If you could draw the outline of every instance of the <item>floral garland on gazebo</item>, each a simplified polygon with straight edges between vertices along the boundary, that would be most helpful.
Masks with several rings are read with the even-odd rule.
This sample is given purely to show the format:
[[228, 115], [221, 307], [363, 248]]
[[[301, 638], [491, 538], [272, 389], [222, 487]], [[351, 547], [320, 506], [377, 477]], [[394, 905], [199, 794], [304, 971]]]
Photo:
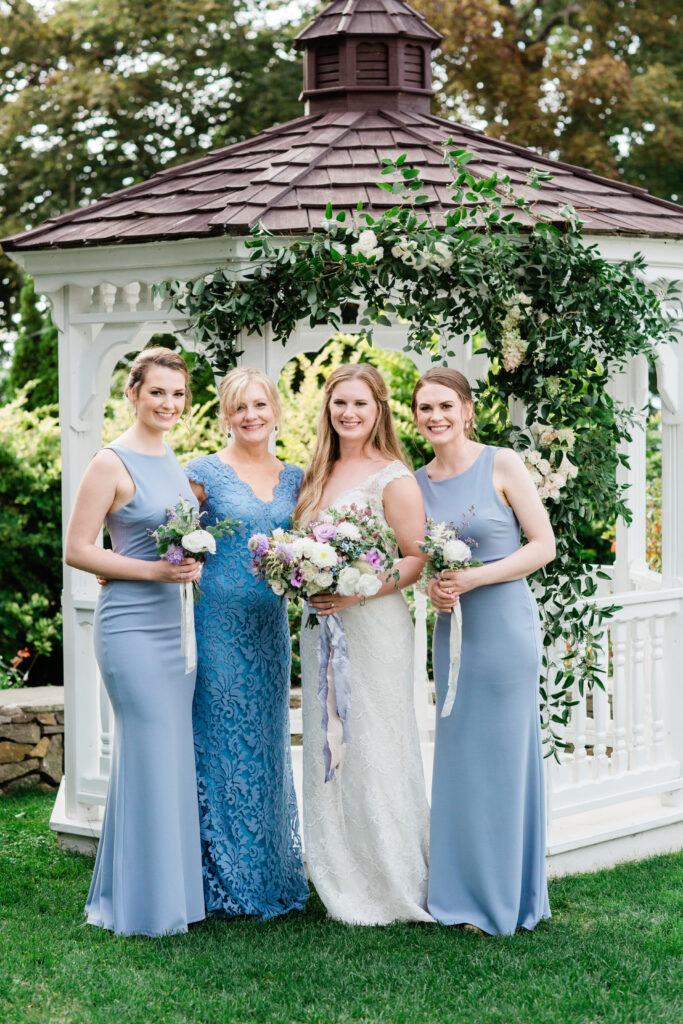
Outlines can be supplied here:
[[[486, 442], [511, 446], [520, 452], [547, 506], [557, 537], [557, 559], [533, 576], [544, 631], [544, 671], [541, 688], [542, 718], [550, 752], [562, 746], [559, 729], [569, 721], [573, 691], [605, 684], [597, 649], [612, 609], [597, 609], [591, 601], [605, 572], [585, 563], [577, 530], [582, 520], [608, 524], [631, 517], [616, 478], [617, 465], [625, 461], [619, 445], [628, 440], [632, 411], [618, 406], [608, 390], [609, 381], [636, 354], [652, 355], [656, 343], [673, 337], [673, 327], [664, 303], [675, 298], [674, 284], [660, 294], [645, 282], [643, 257], [613, 266], [582, 241], [580, 222], [571, 206], [561, 209], [562, 229], [535, 213], [533, 202], [515, 193], [507, 176], [476, 180], [466, 169], [471, 153], [446, 148], [446, 160], [452, 173], [450, 192], [453, 205], [440, 227], [433, 226], [420, 208], [429, 201], [417, 169], [406, 165], [404, 157], [384, 160], [382, 189], [395, 195], [397, 204], [374, 220], [358, 203], [356, 221], [328, 205], [319, 233], [289, 241], [256, 227], [248, 244], [252, 250], [248, 272], [239, 279], [225, 267], [189, 283], [166, 281], [157, 292], [189, 318], [197, 338], [218, 372], [234, 366], [241, 334], [258, 333], [269, 323], [274, 341], [285, 343], [301, 321], [329, 326], [332, 335], [355, 306], [370, 341], [374, 325], [407, 324], [406, 351], [431, 352], [434, 362], [449, 362], [455, 345], [470, 342], [491, 359], [487, 376], [475, 384], [478, 408], [487, 410], [479, 434]], [[537, 189], [550, 176], [532, 172], [526, 184]]]

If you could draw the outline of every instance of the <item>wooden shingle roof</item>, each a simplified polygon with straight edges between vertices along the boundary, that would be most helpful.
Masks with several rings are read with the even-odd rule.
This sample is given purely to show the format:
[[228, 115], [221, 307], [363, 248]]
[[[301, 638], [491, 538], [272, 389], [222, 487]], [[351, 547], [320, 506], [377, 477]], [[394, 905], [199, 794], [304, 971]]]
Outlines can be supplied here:
[[[644, 189], [600, 177], [586, 170], [538, 156], [529, 150], [493, 139], [474, 129], [434, 116], [415, 113], [377, 110], [331, 112], [303, 117], [187, 163], [163, 171], [148, 180], [105, 197], [87, 207], [64, 214], [32, 230], [2, 241], [7, 251], [246, 234], [258, 222], [277, 233], [309, 232], [318, 228], [328, 200], [335, 209], [354, 209], [359, 199], [375, 217], [395, 202], [390, 194], [376, 187], [381, 177], [381, 159], [406, 153], [408, 163], [419, 168], [430, 200], [423, 209], [437, 225], [450, 205], [449, 170], [443, 163], [443, 143], [451, 136], [456, 147], [475, 153], [467, 168], [477, 179], [494, 173], [509, 174], [515, 190], [533, 200], [535, 210], [554, 219], [559, 208], [569, 203], [577, 209], [588, 233], [683, 237], [683, 207], [649, 195]], [[555, 176], [537, 191], [525, 183], [532, 167]]]
[[313, 40], [340, 34], [367, 35], [401, 35], [428, 40], [438, 44], [443, 37], [427, 23], [423, 15], [407, 5], [403, 0], [332, 0], [295, 38], [300, 47]]

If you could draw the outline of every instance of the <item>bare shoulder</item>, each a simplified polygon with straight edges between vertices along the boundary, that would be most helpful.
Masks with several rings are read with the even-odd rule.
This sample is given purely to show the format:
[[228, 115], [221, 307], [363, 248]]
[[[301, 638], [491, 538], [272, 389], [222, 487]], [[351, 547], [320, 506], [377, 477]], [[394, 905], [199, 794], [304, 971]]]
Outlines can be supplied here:
[[513, 448], [498, 448], [495, 453], [494, 458], [494, 468], [505, 474], [515, 475], [519, 475], [525, 468], [522, 458]]
[[94, 455], [88, 467], [89, 471], [99, 475], [117, 476], [126, 477], [129, 475], [121, 458], [110, 448], [103, 448]]

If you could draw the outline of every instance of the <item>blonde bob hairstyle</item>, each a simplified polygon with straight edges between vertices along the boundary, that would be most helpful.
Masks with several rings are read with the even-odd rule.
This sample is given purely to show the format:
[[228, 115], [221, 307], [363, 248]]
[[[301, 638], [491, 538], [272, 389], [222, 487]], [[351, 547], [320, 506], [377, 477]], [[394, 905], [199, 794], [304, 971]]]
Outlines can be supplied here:
[[371, 434], [367, 442], [367, 448], [389, 460], [398, 460], [408, 465], [407, 459], [397, 435], [389, 406], [389, 393], [386, 383], [377, 369], [369, 363], [342, 364], [327, 379], [323, 388], [323, 401], [318, 423], [316, 442], [311, 462], [305, 474], [294, 516], [295, 522], [305, 525], [317, 514], [324, 489], [339, 455], [339, 438], [332, 425], [330, 414], [330, 404], [335, 387], [348, 381], [360, 381], [368, 386], [379, 411]]
[[276, 423], [280, 422], [282, 411], [279, 396], [275, 384], [264, 372], [252, 367], [237, 367], [229, 371], [221, 381], [218, 388], [219, 406], [219, 413], [218, 418], [221, 429], [228, 432], [230, 416], [237, 410], [249, 385], [256, 382], [262, 386], [275, 413]]
[[183, 358], [168, 348], [161, 346], [154, 346], [142, 350], [136, 357], [131, 365], [124, 393], [129, 400], [136, 399], [149, 371], [151, 367], [158, 366], [177, 371], [183, 375], [185, 383], [185, 401], [184, 412], [188, 411], [191, 407], [192, 398], [188, 368]]
[[447, 387], [455, 392], [463, 405], [469, 409], [469, 415], [464, 424], [464, 433], [466, 438], [473, 440], [476, 436], [476, 430], [474, 426], [474, 411], [472, 391], [467, 378], [457, 370], [446, 367], [434, 367], [423, 374], [415, 386], [412, 397], [411, 406], [413, 417], [416, 418], [418, 401], [418, 394], [420, 389], [427, 384], [437, 384]]

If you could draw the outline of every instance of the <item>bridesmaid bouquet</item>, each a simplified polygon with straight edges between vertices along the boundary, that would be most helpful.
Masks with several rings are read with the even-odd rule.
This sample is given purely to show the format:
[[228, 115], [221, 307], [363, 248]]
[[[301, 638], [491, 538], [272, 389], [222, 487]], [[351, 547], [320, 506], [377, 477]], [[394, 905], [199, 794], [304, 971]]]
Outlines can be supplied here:
[[[288, 531], [274, 530], [270, 535], [255, 533], [248, 542], [256, 574], [279, 596], [308, 598], [322, 592], [361, 597], [361, 603], [378, 592], [382, 584], [382, 577], [390, 574], [397, 549], [394, 532], [378, 519], [369, 507], [360, 508], [354, 504], [346, 508], [329, 510], [305, 529]], [[343, 762], [345, 745], [350, 739], [350, 701], [351, 691], [350, 664], [343, 620], [338, 613], [319, 617], [319, 657], [318, 698], [322, 712], [323, 750], [326, 782], [331, 781]], [[314, 628], [317, 620], [309, 615], [306, 625]]]
[[[179, 564], [186, 556], [203, 563], [207, 554], [216, 554], [216, 537], [232, 534], [240, 522], [229, 517], [207, 528], [201, 527], [201, 519], [206, 513], [200, 513], [191, 501], [181, 496], [176, 504], [166, 509], [166, 522], [148, 534], [155, 540], [158, 556], [172, 564]], [[181, 648], [186, 660], [186, 674], [196, 667], [196, 644], [194, 628], [193, 602], [199, 600], [202, 592], [198, 581], [180, 584], [181, 604]]]
[[[472, 540], [462, 540], [460, 535], [465, 525], [459, 528], [451, 523], [437, 523], [431, 518], [426, 523], [425, 540], [418, 546], [428, 556], [418, 584], [425, 589], [431, 579], [438, 576], [443, 570], [455, 571], [483, 565], [480, 560], [473, 558], [471, 548], [477, 543]], [[462, 642], [462, 614], [459, 601], [452, 607], [450, 633], [450, 663], [447, 693], [440, 717], [449, 717], [456, 697]]]

